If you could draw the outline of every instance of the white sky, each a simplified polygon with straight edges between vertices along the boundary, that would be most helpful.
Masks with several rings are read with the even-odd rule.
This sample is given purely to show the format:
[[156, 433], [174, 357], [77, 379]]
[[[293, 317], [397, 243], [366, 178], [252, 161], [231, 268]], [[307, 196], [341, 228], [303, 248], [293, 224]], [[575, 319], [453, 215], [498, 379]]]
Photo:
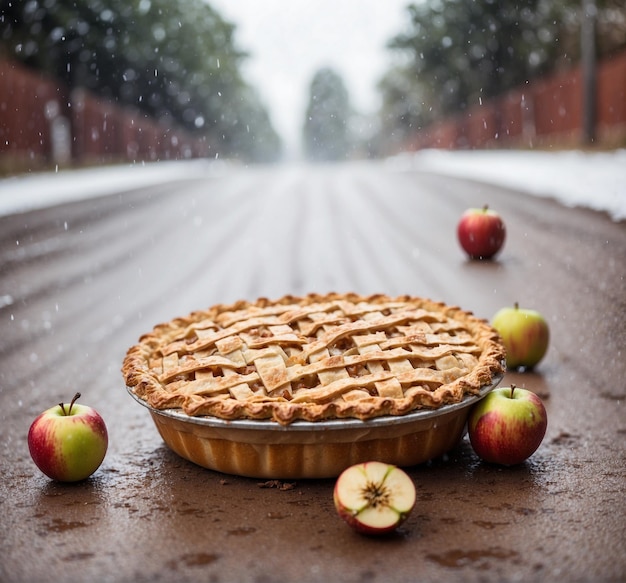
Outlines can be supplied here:
[[264, 105], [268, 108], [274, 126], [284, 140], [286, 147], [298, 154], [310, 83], [315, 72], [322, 67], [331, 67], [342, 77], [348, 90], [353, 108], [364, 114], [375, 112], [380, 101], [375, 85], [393, 61], [393, 54], [385, 48], [387, 41], [403, 30], [408, 22], [408, 15], [405, 8], [412, 0], [315, 0], [307, 3], [301, 0], [207, 0], [224, 18], [236, 25], [235, 40], [238, 47], [249, 52], [250, 56], [244, 68], [245, 77], [259, 92]]

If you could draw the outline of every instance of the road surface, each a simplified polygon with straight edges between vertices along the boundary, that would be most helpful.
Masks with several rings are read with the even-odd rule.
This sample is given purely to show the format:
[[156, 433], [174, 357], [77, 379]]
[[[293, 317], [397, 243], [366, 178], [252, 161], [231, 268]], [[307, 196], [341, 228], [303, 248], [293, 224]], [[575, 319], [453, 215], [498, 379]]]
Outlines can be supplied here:
[[[0, 219], [0, 438], [1, 582], [291, 581], [622, 581], [626, 579], [626, 383], [626, 225], [594, 211], [565, 208], [552, 201], [478, 183], [375, 164], [234, 168], [216, 176], [142, 188]], [[418, 488], [417, 508], [395, 536], [380, 540], [358, 536], [336, 517], [332, 504], [332, 480], [269, 483], [212, 472], [182, 460], [164, 446], [146, 410], [127, 395], [119, 368], [127, 348], [156, 324], [215, 303], [327, 291], [419, 295], [457, 305], [487, 320], [501, 307], [515, 303], [541, 311], [549, 321], [552, 337], [547, 356], [533, 373], [508, 372], [503, 382], [531, 388], [544, 398], [549, 416], [548, 432], [540, 449], [522, 467], [498, 468], [479, 462], [466, 439], [443, 458], [408, 470]], [[39, 472], [29, 457], [26, 435], [35, 415], [78, 392], [105, 417], [110, 433], [110, 448], [100, 469], [86, 482], [73, 485], [54, 484]], [[492, 262], [467, 261], [456, 240], [455, 225], [466, 207], [486, 204], [502, 213], [508, 229], [503, 252]]]

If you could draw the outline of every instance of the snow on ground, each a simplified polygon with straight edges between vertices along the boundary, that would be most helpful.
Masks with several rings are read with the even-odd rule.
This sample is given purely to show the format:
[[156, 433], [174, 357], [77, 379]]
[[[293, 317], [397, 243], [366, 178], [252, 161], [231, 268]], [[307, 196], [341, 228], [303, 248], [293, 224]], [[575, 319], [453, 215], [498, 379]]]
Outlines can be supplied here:
[[[626, 220], [626, 148], [609, 152], [593, 153], [577, 151], [542, 152], [536, 151], [486, 150], [466, 151], [425, 150], [392, 158], [385, 162], [390, 168], [402, 170], [409, 169], [421, 170], [468, 178], [516, 189], [537, 196], [551, 197], [568, 206], [580, 206], [606, 212], [616, 221]], [[79, 199], [182, 179], [192, 179], [213, 176], [222, 170], [224, 164], [206, 160], [110, 166], [78, 170], [31, 174], [0, 180], [0, 216], [8, 215]]]
[[188, 161], [171, 161], [155, 163], [124, 164], [54, 172], [45, 172], [20, 175], [0, 180], [0, 216], [4, 216], [78, 200], [179, 180], [195, 179], [214, 175], [223, 164], [210, 160], [192, 160]]
[[607, 212], [615, 222], [626, 219], [626, 148], [612, 151], [592, 153], [579, 151], [561, 151], [555, 152], [529, 151], [489, 150], [461, 151], [424, 150], [390, 159], [389, 163], [400, 168], [430, 171], [477, 180], [511, 188], [534, 195], [553, 198], [570, 207], [579, 206]]

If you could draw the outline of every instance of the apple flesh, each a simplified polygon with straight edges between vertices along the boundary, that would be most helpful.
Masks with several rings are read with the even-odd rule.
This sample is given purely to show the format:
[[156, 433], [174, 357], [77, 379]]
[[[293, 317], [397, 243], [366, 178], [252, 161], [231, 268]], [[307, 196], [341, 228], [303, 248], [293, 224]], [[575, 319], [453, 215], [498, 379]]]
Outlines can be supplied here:
[[468, 417], [468, 432], [471, 444], [477, 455], [486, 462], [508, 466], [520, 464], [529, 458], [539, 447], [547, 431], [547, 412], [541, 399], [534, 392], [513, 386], [496, 388], [472, 407]]
[[98, 412], [90, 407], [76, 403], [81, 393], [77, 393], [69, 404], [62, 403], [43, 412], [32, 422], [28, 434], [28, 445], [31, 456], [37, 467], [46, 475], [55, 481], [74, 482], [86, 479], [98, 469], [104, 459], [108, 446], [108, 433], [104, 421]]
[[541, 361], [547, 352], [550, 336], [549, 327], [543, 316], [536, 310], [519, 308], [517, 301], [513, 307], [504, 307], [497, 312], [492, 319], [491, 324], [501, 337], [506, 350], [506, 364], [509, 369], [517, 369], [521, 367], [532, 369]]
[[461, 246], [471, 259], [478, 259], [485, 260], [493, 258], [500, 250], [504, 243], [506, 235], [505, 225], [500, 215], [486, 206], [482, 208], [470, 208], [464, 212], [457, 226], [457, 236]]
[[416, 489], [410, 477], [401, 469], [393, 465], [376, 461], [355, 464], [343, 471], [336, 481], [333, 495], [335, 507], [340, 517], [349, 525], [357, 531], [364, 534], [377, 535], [388, 533], [396, 529], [409, 515], [416, 503]]

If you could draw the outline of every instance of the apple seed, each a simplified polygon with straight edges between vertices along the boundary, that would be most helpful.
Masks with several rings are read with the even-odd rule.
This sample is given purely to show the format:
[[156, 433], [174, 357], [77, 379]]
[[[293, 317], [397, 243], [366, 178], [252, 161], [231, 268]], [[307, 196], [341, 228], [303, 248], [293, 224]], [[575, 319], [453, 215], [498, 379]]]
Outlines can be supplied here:
[[367, 501], [368, 505], [374, 508], [378, 507], [380, 505], [385, 506], [389, 504], [390, 496], [389, 489], [382, 483], [376, 483], [372, 481], [368, 481], [365, 485], [362, 491], [363, 498]]

